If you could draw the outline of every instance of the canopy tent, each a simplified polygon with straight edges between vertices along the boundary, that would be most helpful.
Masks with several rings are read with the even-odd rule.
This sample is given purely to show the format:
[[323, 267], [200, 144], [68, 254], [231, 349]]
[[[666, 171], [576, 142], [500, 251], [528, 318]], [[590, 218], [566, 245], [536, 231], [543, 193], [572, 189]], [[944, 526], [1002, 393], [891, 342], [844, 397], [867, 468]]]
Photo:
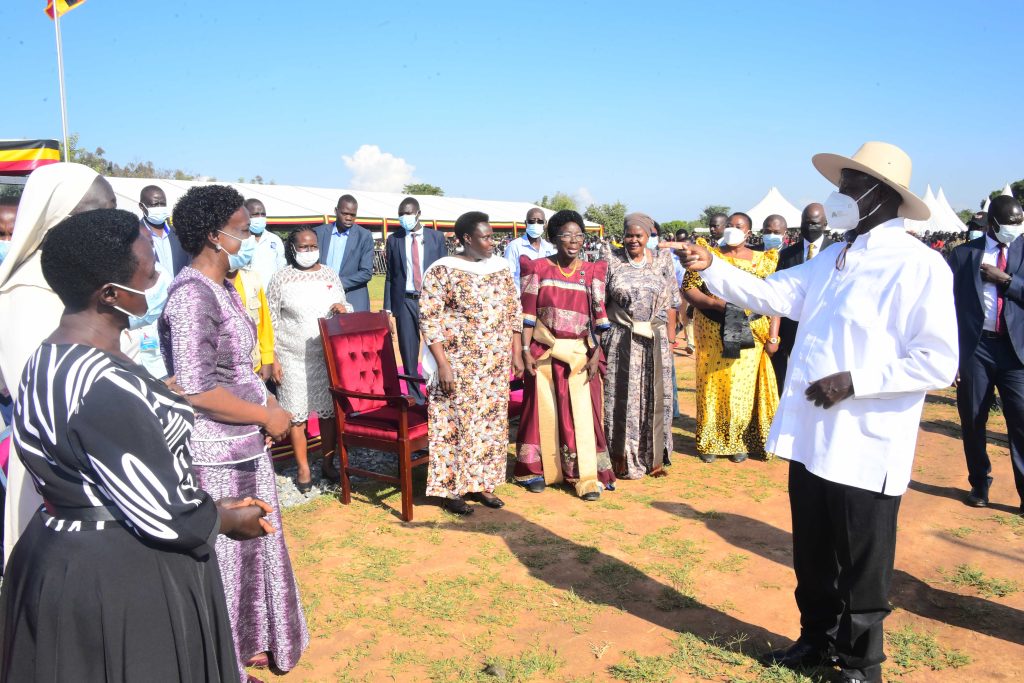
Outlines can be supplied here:
[[775, 214], [783, 216], [787, 223], [788, 227], [793, 228], [799, 227], [800, 223], [801, 211], [786, 199], [776, 187], [772, 186], [760, 202], [745, 212], [750, 216], [752, 223], [752, 232], [757, 233], [761, 232], [763, 221], [769, 216]]
[[[399, 226], [397, 218], [399, 204], [408, 195], [399, 193], [360, 191], [341, 188], [329, 188], [225, 182], [221, 183], [157, 179], [110, 177], [110, 182], [116, 195], [118, 208], [141, 214], [138, 204], [141, 189], [148, 185], [156, 185], [163, 189], [170, 207], [191, 187], [214, 184], [231, 185], [247, 199], [259, 199], [267, 209], [270, 228], [286, 229], [290, 226], [304, 224], [320, 224], [333, 221], [338, 197], [350, 193], [358, 202], [358, 223], [374, 232], [386, 232]], [[507, 201], [439, 196], [414, 195], [420, 204], [423, 225], [450, 230], [459, 216], [469, 211], [482, 211], [488, 215], [495, 230], [510, 230], [517, 234], [525, 229], [525, 216], [530, 209], [542, 208], [528, 202]], [[585, 230], [603, 234], [603, 226], [586, 220]], [[542, 209], [548, 218], [555, 213], [551, 209]]]
[[949, 204], [941, 186], [938, 195], [934, 194], [930, 185], [926, 186], [926, 192], [922, 199], [932, 213], [927, 220], [906, 220], [906, 229], [910, 232], [918, 235], [922, 235], [927, 232], [948, 232], [957, 233], [967, 231], [966, 225], [959, 218]]
[[[1003, 196], [1013, 196], [1012, 189], [1010, 183], [1007, 183], [1000, 194]], [[990, 202], [990, 198], [986, 197], [984, 200], [982, 207], [982, 211], [987, 212], [989, 207]]]
[[939, 231], [946, 232], [967, 232], [967, 227], [957, 214], [948, 201], [941, 186], [940, 187], [936, 199], [940, 213], [944, 217], [942, 221], [943, 228]]

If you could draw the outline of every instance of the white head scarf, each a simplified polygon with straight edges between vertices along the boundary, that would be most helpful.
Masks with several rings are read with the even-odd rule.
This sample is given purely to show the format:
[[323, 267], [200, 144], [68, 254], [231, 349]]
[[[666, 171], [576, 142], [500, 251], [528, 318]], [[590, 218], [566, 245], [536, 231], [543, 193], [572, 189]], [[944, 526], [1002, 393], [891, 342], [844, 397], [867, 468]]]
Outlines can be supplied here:
[[88, 166], [72, 163], [54, 163], [36, 169], [29, 177], [20, 200], [9, 253], [0, 266], [0, 291], [7, 289], [7, 285], [15, 271], [37, 251], [47, 232], [66, 217], [80, 202], [99, 174]]

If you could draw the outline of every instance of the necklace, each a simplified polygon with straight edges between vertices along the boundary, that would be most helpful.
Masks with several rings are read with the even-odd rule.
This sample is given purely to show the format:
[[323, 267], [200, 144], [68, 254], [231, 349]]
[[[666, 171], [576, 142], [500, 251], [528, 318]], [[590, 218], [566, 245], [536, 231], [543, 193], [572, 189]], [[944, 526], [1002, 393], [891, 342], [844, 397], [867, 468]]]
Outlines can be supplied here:
[[573, 266], [571, 270], [567, 273], [563, 270], [561, 266], [556, 262], [556, 266], [563, 277], [567, 278], [571, 278], [575, 273], [578, 268], [580, 263], [578, 259], [574, 259]]
[[627, 254], [627, 260], [630, 266], [636, 269], [642, 269], [646, 265], [647, 261], [647, 254], [643, 252], [641, 260], [639, 264], [633, 260], [634, 259]]

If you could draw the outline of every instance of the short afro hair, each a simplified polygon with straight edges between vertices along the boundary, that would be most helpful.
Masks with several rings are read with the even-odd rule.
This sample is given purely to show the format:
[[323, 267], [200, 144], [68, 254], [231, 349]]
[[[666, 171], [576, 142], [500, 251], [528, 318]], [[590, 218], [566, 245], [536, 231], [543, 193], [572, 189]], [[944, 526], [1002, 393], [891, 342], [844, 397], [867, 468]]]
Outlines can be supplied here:
[[175, 204], [172, 216], [172, 226], [184, 250], [194, 257], [200, 253], [209, 236], [224, 228], [234, 213], [245, 205], [243, 196], [233, 188], [225, 185], [192, 186]]
[[563, 209], [555, 213], [547, 222], [547, 235], [549, 240], [554, 242], [564, 226], [569, 223], [575, 223], [580, 227], [581, 231], [585, 230], [585, 225], [583, 217], [576, 211], [567, 209]]
[[85, 309], [94, 293], [104, 285], [110, 283], [129, 283], [139, 263], [132, 252], [135, 241], [142, 238], [137, 215], [130, 212], [116, 209], [96, 209], [68, 217], [51, 229], [47, 234], [41, 246], [41, 266], [44, 278], [69, 311], [76, 312]]
[[470, 211], [459, 216], [455, 223], [454, 230], [456, 238], [460, 243], [464, 244], [464, 238], [470, 234], [480, 223], [489, 223], [489, 218], [488, 214], [478, 211]]

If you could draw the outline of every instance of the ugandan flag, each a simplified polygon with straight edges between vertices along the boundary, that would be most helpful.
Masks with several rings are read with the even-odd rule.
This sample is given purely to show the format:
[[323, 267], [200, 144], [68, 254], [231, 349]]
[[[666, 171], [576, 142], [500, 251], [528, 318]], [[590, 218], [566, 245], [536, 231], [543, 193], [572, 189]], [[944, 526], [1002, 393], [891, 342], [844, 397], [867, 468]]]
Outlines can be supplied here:
[[45, 10], [46, 14], [52, 19], [61, 16], [84, 3], [86, 0], [48, 0]]
[[39, 167], [60, 161], [59, 152], [59, 143], [55, 140], [0, 140], [0, 174], [26, 175]]

